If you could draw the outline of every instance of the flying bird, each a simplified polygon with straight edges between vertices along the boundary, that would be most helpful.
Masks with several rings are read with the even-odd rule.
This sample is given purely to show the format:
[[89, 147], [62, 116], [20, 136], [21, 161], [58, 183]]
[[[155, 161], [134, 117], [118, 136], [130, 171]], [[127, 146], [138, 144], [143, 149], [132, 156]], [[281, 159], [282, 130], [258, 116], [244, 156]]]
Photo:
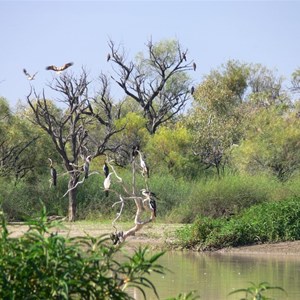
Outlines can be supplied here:
[[56, 186], [57, 184], [57, 172], [55, 168], [53, 166], [52, 159], [48, 158], [50, 162], [50, 173], [52, 180], [53, 185]]
[[85, 175], [85, 179], [87, 179], [89, 174], [89, 168], [91, 160], [91, 155], [90, 155], [86, 157], [85, 162], [83, 166], [83, 170]]
[[27, 77], [28, 80], [34, 80], [35, 79], [35, 75], [39, 72], [37, 72], [32, 75], [29, 74], [25, 68], [24, 67], [23, 72]]
[[62, 66], [58, 67], [54, 65], [47, 66], [46, 69], [46, 70], [50, 70], [55, 71], [59, 74], [60, 73], [68, 68], [73, 65], [73, 62], [69, 62], [71, 63], [67, 63]]
[[105, 179], [103, 183], [106, 197], [107, 197], [109, 193], [108, 191], [110, 187], [111, 183], [110, 176], [114, 173], [109, 173], [107, 177]]
[[197, 68], [195, 61], [193, 64], [193, 70], [196, 71], [196, 66]]

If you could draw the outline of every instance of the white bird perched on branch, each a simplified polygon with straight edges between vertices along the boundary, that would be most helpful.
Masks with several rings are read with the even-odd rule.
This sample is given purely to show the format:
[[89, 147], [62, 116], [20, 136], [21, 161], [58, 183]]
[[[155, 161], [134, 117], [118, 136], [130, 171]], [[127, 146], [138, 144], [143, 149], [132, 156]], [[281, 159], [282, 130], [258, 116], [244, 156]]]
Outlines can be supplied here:
[[85, 162], [83, 166], [83, 170], [85, 175], [86, 180], [87, 179], [89, 174], [89, 168], [92, 157], [91, 159], [91, 155], [90, 155], [86, 157]]
[[142, 171], [142, 176], [148, 175], [147, 176], [149, 179], [149, 169], [147, 165], [142, 156], [141, 152], [139, 150], [135, 150], [139, 153], [140, 159], [140, 164]]
[[107, 197], [109, 192], [108, 191], [110, 187], [111, 183], [111, 181], [110, 176], [114, 173], [110, 172], [112, 173], [109, 173], [107, 177], [105, 179], [103, 183], [106, 197]]
[[52, 180], [53, 185], [56, 186], [57, 184], [57, 172], [55, 168], [53, 166], [52, 159], [50, 158], [47, 159], [50, 161], [50, 172]]

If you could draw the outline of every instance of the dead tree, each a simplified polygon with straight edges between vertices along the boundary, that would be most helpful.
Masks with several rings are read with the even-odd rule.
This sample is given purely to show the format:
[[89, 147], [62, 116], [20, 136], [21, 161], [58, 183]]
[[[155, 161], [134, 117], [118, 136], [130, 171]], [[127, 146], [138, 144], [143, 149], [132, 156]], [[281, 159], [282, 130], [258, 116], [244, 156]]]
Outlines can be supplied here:
[[[117, 173], [111, 162], [107, 162], [113, 172], [109, 173], [112, 174], [112, 181], [115, 181], [115, 183], [121, 185], [123, 190], [122, 194], [112, 189], [108, 189], [115, 194], [118, 199], [113, 205], [113, 207], [119, 206], [119, 210], [116, 217], [113, 221], [112, 224], [115, 230], [110, 236], [114, 244], [118, 244], [125, 241], [129, 236], [134, 236], [137, 231], [141, 230], [143, 226], [155, 220], [156, 216], [156, 198], [155, 194], [150, 191], [149, 178], [141, 166], [141, 161], [142, 154], [140, 151], [141, 156], [137, 156], [133, 157], [132, 164], [132, 183], [125, 183], [121, 177]], [[125, 231], [123, 230], [118, 230], [116, 223], [121, 216], [126, 203], [130, 201], [135, 201], [136, 211], [133, 227]], [[137, 189], [136, 178], [138, 176], [142, 176], [144, 179], [144, 184], [143, 189]], [[144, 217], [144, 213], [148, 213], [148, 216]]]
[[147, 128], [150, 134], [154, 134], [159, 126], [171, 119], [182, 109], [190, 98], [191, 90], [190, 86], [191, 82], [186, 73], [188, 70], [194, 70], [194, 65], [192, 59], [187, 63], [187, 54], [188, 50], [183, 50], [177, 41], [167, 42], [155, 44], [150, 40], [147, 45], [148, 57], [141, 56], [135, 61], [126, 62], [126, 55], [124, 50], [120, 50], [113, 41], [109, 41], [109, 46], [110, 50], [109, 57], [109, 61], [112, 62], [117, 77], [112, 77], [115, 82], [121, 87], [126, 94], [137, 102], [141, 107], [145, 116], [148, 121]]
[[[32, 121], [43, 129], [51, 138], [63, 162], [64, 167], [69, 177], [68, 188], [69, 205], [68, 214], [69, 221], [75, 221], [76, 215], [76, 194], [78, 183], [83, 172], [83, 166], [86, 158], [90, 155], [90, 159], [102, 154], [109, 146], [109, 139], [118, 131], [113, 128], [112, 116], [113, 106], [108, 93], [107, 83], [101, 86], [100, 90], [105, 92], [92, 98], [88, 97], [88, 87], [89, 83], [84, 69], [78, 78], [73, 75], [65, 72], [53, 80], [49, 87], [60, 94], [60, 101], [67, 108], [63, 111], [54, 106], [53, 102], [46, 99], [44, 92], [41, 98], [33, 88], [27, 98], [28, 103], [33, 113]], [[93, 129], [96, 125], [101, 127], [101, 136], [93, 137]]]

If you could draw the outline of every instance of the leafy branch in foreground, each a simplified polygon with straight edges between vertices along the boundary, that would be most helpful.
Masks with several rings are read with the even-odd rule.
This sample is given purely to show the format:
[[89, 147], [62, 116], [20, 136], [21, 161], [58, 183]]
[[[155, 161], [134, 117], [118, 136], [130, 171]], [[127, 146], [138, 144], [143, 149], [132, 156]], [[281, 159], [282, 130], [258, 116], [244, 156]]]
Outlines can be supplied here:
[[230, 295], [242, 292], [245, 292], [246, 294], [244, 298], [241, 298], [241, 300], [271, 300], [271, 298], [266, 297], [263, 293], [268, 290], [275, 289], [285, 292], [285, 291], [283, 288], [279, 287], [273, 287], [268, 284], [270, 283], [265, 282], [259, 283], [257, 286], [255, 283], [251, 282], [251, 286], [247, 288], [243, 289], [239, 289], [234, 291], [228, 294]]
[[38, 220], [28, 222], [29, 230], [22, 236], [18, 238], [11, 238], [4, 217], [1, 213], [0, 260], [0, 299], [7, 299], [117, 299], [133, 299], [127, 291], [129, 287], [134, 287], [141, 291], [146, 300], [146, 289], [153, 290], [158, 299], [158, 294], [154, 285], [151, 281], [149, 275], [154, 272], [164, 274], [164, 268], [156, 262], [163, 253], [148, 256], [148, 249], [137, 249], [132, 256], [126, 256], [120, 260], [120, 247], [111, 246], [109, 238], [105, 236], [95, 237], [88, 236], [69, 238], [59, 235], [57, 231], [59, 223], [47, 223], [45, 209]]

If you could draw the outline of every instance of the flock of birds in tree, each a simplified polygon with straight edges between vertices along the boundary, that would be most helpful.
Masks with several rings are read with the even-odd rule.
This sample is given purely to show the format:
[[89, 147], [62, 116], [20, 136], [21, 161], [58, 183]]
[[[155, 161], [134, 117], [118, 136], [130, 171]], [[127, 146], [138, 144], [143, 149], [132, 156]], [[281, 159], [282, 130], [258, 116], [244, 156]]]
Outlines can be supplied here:
[[[140, 159], [140, 164], [142, 176], [149, 178], [149, 168], [144, 159], [140, 151], [138, 146], [133, 146], [132, 151], [132, 160], [133, 162], [138, 155]], [[145, 189], [141, 189], [142, 194], [145, 198], [142, 202], [148, 202], [150, 208], [153, 212], [154, 217], [156, 217], [156, 203], [154, 198], [157, 198], [155, 194]], [[104, 187], [105, 195], [108, 196], [109, 191], [111, 184], [111, 175], [114, 174], [109, 172], [109, 168], [106, 161], [103, 166], [103, 170], [105, 178], [103, 183]], [[73, 65], [72, 61], [61, 66], [49, 65], [45, 69], [50, 71], [54, 71], [58, 74], [65, 70]], [[57, 184], [57, 172], [53, 165], [52, 161], [49, 157], [50, 163], [51, 185], [56, 186]], [[83, 167], [84, 178], [87, 179], [89, 175], [89, 168], [92, 157], [91, 155], [86, 157]], [[32, 76], [24, 67], [23, 72], [29, 81], [34, 80], [36, 75], [38, 72], [33, 73]], [[195, 72], [197, 67], [194, 61], [192, 66]], [[190, 91], [192, 95], [196, 89], [192, 86]], [[186, 55], [183, 51], [182, 58], [187, 61]], [[109, 53], [107, 56], [107, 61], [111, 60], [111, 56]]]
[[[140, 151], [138, 146], [132, 146], [132, 163], [138, 157], [139, 157], [141, 173], [143, 177], [149, 178], [150, 174], [149, 172], [149, 168], [145, 161], [141, 152]], [[145, 189], [142, 189], [141, 192], [144, 197], [143, 201], [143, 205], [147, 204], [149, 209], [152, 211], [154, 217], [156, 217], [156, 203], [155, 199], [159, 199], [154, 193], [149, 191]], [[111, 176], [114, 172], [110, 172], [107, 162], [104, 162], [103, 169], [104, 177], [103, 185], [106, 198], [109, 194], [109, 190], [111, 185]], [[84, 163], [82, 167], [82, 171], [85, 179], [89, 178], [89, 173], [90, 163], [92, 159], [92, 155], [88, 155], [85, 159]], [[51, 158], [48, 158], [50, 162], [50, 167], [51, 183], [55, 188], [57, 185], [57, 172], [53, 165], [53, 162]]]
[[[61, 66], [50, 65], [45, 68], [46, 70], [50, 70], [54, 71], [58, 74], [60, 74], [60, 73], [73, 65], [73, 62], [69, 62]], [[36, 75], [39, 72], [35, 72], [32, 76], [24, 67], [23, 72], [29, 81], [34, 80]]]

